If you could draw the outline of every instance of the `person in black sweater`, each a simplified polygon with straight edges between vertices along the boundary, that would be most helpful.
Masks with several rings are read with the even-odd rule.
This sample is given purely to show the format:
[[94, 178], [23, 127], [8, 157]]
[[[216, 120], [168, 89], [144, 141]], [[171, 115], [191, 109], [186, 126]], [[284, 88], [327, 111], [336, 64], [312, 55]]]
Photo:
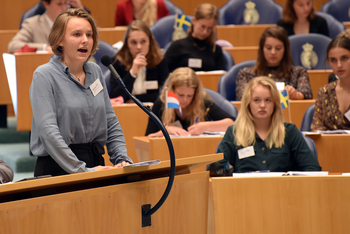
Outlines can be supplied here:
[[329, 37], [329, 31], [327, 23], [325, 19], [321, 17], [316, 15], [313, 5], [313, 0], [287, 0], [284, 8], [282, 14], [282, 19], [277, 22], [277, 25], [281, 26], [287, 31], [288, 35], [312, 33], [316, 33], [324, 35]]
[[[163, 85], [169, 74], [168, 67], [164, 60], [159, 47], [154, 38], [150, 30], [144, 22], [139, 20], [134, 20], [129, 25], [124, 38], [124, 43], [122, 47], [115, 57], [113, 65], [123, 80], [128, 90], [142, 102], [154, 102], [159, 95], [160, 89]], [[124, 98], [124, 102], [132, 102], [132, 101], [115, 79], [111, 76], [110, 83], [110, 98], [121, 96]]]
[[196, 71], [225, 70], [225, 63], [221, 47], [215, 44], [216, 37], [215, 36], [214, 30], [218, 20], [218, 12], [217, 7], [211, 4], [205, 3], [199, 5], [196, 9], [192, 23], [186, 38], [175, 41], [170, 45], [165, 54], [165, 58], [167, 62], [170, 73], [178, 67], [189, 67]]
[[[233, 117], [216, 105], [206, 93], [200, 80], [192, 68], [179, 68], [172, 72], [167, 80], [160, 96], [154, 104], [151, 111], [160, 118], [170, 135], [198, 135], [203, 133], [206, 131], [226, 131], [227, 127], [235, 123], [234, 122], [235, 118]], [[167, 91], [171, 91], [178, 97], [180, 106], [182, 110], [182, 115], [178, 109], [166, 108], [166, 97]], [[149, 118], [146, 135], [150, 137], [161, 137], [163, 134], [153, 120]]]

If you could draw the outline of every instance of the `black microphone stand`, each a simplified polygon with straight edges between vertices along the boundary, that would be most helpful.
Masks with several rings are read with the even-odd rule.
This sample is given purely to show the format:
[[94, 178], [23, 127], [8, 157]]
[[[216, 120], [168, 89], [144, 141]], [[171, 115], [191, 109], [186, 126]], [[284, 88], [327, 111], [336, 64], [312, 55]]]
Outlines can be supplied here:
[[[132, 100], [155, 122], [162, 132], [164, 136], [168, 146], [170, 157], [171, 165], [170, 169], [170, 173], [168, 183], [163, 195], [155, 206], [151, 209], [151, 204], [146, 204], [141, 206], [142, 218], [142, 227], [151, 226], [151, 215], [153, 214], [160, 208], [167, 198], [169, 194], [173, 184], [175, 175], [175, 155], [173, 145], [169, 134], [164, 126], [157, 116], [151, 111], [149, 107], [144, 106], [141, 101], [140, 101], [129, 92], [119, 75], [115, 70], [110, 61], [110, 57], [108, 55], [109, 62], [108, 66], [104, 60], [106, 60], [105, 56], [101, 57], [101, 62], [110, 69], [112, 76], [116, 79], [119, 84]], [[113, 69], [115, 73], [111, 70]]]

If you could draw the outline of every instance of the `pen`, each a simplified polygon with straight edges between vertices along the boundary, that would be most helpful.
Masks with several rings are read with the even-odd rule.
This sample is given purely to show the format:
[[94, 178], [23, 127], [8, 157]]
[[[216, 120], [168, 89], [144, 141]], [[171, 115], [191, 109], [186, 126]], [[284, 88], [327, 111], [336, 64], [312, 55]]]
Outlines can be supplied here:
[[197, 118], [195, 120], [194, 124], [196, 124], [198, 122], [199, 118], [199, 116], [197, 116]]

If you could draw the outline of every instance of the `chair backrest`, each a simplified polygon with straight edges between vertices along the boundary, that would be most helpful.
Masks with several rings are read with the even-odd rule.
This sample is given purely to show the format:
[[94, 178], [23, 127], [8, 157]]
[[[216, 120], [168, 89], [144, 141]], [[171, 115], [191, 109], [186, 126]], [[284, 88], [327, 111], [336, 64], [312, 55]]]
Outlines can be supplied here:
[[317, 149], [315, 144], [313, 140], [310, 138], [304, 135], [303, 136], [307, 144], [311, 151], [315, 154], [316, 158], [318, 158]]
[[[284, 8], [272, 0], [230, 0], [224, 5], [219, 9], [219, 18], [218, 23], [219, 25], [238, 24], [276, 24], [277, 21], [282, 18], [282, 9]], [[250, 4], [247, 2], [251, 2]]]
[[[317, 12], [317, 16], [318, 15], [324, 18], [327, 22], [328, 27], [329, 31], [329, 37], [333, 39], [334, 38], [340, 33], [346, 29], [345, 25], [339, 21], [331, 15], [327, 13], [323, 12]], [[349, 3], [350, 5], [350, 0]]]
[[218, 92], [225, 98], [230, 101], [232, 101], [236, 100], [236, 78], [240, 70], [246, 67], [250, 67], [254, 65], [256, 61], [257, 60], [249, 60], [234, 65], [231, 68], [227, 73], [220, 77], [218, 84]]
[[234, 104], [230, 102], [221, 95], [218, 93], [212, 90], [205, 88], [205, 90], [207, 93], [212, 99], [216, 105], [232, 116], [236, 118], [237, 118], [238, 113], [238, 109], [237, 108]]
[[302, 66], [309, 70], [314, 69], [322, 69], [329, 68], [328, 64], [325, 64], [325, 60], [327, 56], [326, 49], [331, 40], [332, 39], [328, 37], [320, 34], [311, 33], [307, 34], [301, 34], [289, 36], [291, 54], [292, 58], [293, 64], [296, 65]]
[[111, 74], [110, 70], [109, 70], [105, 72], [103, 76], [104, 76], [104, 81], [105, 79], [108, 94], [110, 94], [110, 78]]
[[[176, 17], [176, 15], [170, 15], [162, 18], [156, 21], [150, 28], [151, 31], [155, 39], [161, 48], [163, 48], [171, 42], [173, 41], [172, 38], [174, 30], [174, 26]], [[193, 16], [188, 16], [191, 20]]]
[[98, 49], [94, 55], [93, 56], [96, 61], [96, 63], [100, 66], [103, 73], [103, 74], [109, 70], [108, 68], [101, 63], [101, 60], [102, 56], [107, 55], [111, 57], [115, 56], [118, 51], [117, 49], [107, 42], [103, 41], [100, 40], [99, 42]]
[[235, 65], [234, 59], [233, 58], [231, 54], [226, 50], [222, 50], [223, 52], [223, 54], [225, 62], [225, 70], [228, 71], [229, 71], [232, 66]]
[[321, 11], [327, 13], [331, 15], [340, 22], [350, 21], [350, 1], [346, 0], [331, 0], [327, 2], [321, 7]]
[[23, 13], [23, 14], [20, 21], [20, 29], [21, 27], [21, 26], [24, 20], [28, 18], [32, 17], [39, 14], [43, 14], [46, 10], [42, 3], [41, 4], [41, 0], [40, 2], [36, 4], [31, 8]]
[[311, 124], [313, 119], [314, 111], [315, 104], [313, 104], [308, 107], [303, 116], [302, 122], [301, 124], [300, 131], [311, 131]]
[[168, 0], [164, 0], [164, 2], [170, 14], [171, 15], [175, 15], [176, 13], [181, 14], [183, 14], [184, 13], [182, 9], [174, 4], [174, 3]]

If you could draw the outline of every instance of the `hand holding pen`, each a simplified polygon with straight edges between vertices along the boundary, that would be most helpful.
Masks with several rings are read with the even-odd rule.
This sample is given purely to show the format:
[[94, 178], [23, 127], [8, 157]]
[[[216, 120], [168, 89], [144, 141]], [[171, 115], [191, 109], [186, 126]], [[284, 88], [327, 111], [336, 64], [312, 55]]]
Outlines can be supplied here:
[[193, 125], [188, 128], [188, 132], [192, 135], [199, 135], [204, 133], [205, 131], [205, 127], [206, 123], [204, 122], [198, 122], [199, 118], [199, 116], [197, 116], [197, 118], [195, 120]]

